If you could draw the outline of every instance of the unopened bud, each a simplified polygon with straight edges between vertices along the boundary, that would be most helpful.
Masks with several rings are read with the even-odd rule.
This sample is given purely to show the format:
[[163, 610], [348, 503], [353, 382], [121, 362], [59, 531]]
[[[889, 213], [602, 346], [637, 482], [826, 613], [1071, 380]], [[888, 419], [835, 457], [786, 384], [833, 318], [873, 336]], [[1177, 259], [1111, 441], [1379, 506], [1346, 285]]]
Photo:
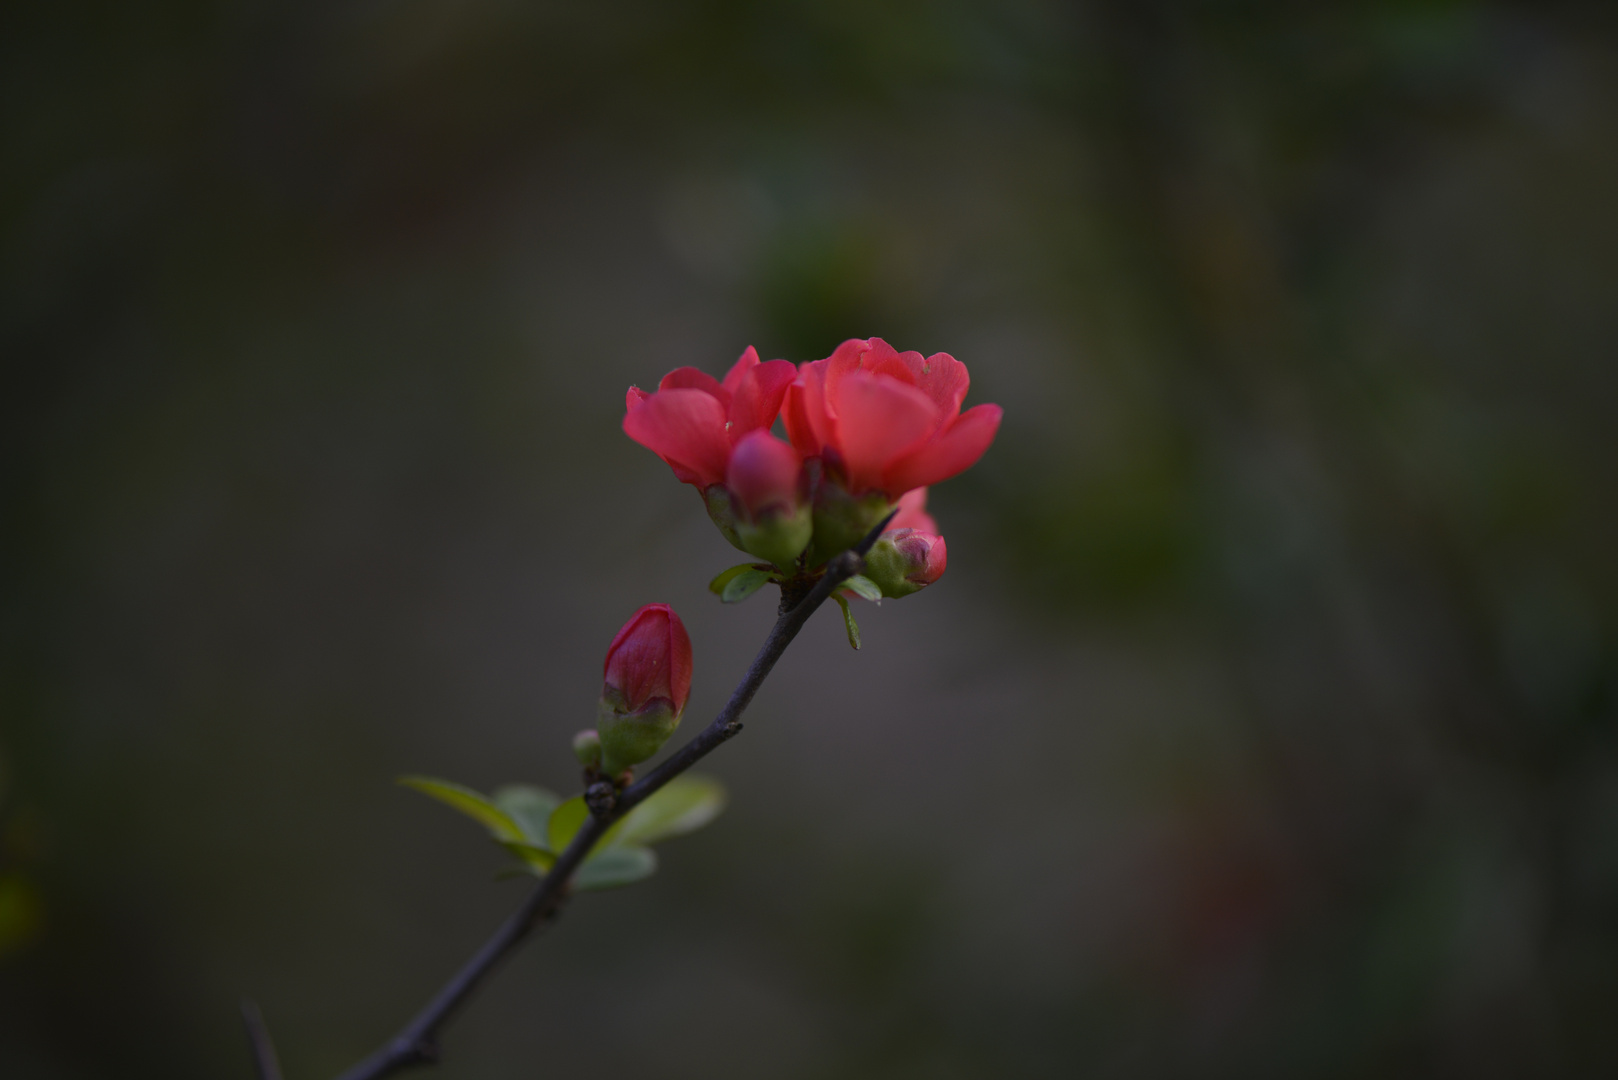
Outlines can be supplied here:
[[864, 574], [881, 589], [884, 597], [897, 598], [916, 592], [937, 580], [944, 572], [947, 562], [946, 544], [941, 536], [908, 528], [885, 532], [866, 556]]
[[741, 550], [790, 570], [808, 543], [812, 533], [812, 518], [802, 498], [802, 462], [795, 448], [762, 429], [746, 434], [735, 446], [727, 468], [726, 483], [735, 517], [736, 544]]
[[572, 741], [572, 749], [581, 764], [587, 768], [599, 768], [602, 750], [600, 737], [596, 729], [584, 729], [577, 733]]
[[609, 776], [652, 757], [678, 727], [689, 693], [692, 671], [692, 654], [689, 638], [678, 616], [665, 604], [650, 604], [640, 609], [620, 630], [609, 647], [604, 664], [604, 684], [598, 709], [597, 728], [601, 750], [600, 768]]

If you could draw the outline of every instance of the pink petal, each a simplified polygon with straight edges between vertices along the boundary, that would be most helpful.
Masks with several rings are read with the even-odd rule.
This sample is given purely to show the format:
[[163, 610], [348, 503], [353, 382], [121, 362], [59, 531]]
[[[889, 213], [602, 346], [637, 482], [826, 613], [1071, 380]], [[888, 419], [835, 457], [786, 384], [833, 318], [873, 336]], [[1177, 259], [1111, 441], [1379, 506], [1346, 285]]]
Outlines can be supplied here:
[[[851, 339], [840, 344], [826, 360], [816, 362], [812, 365], [823, 372], [822, 383], [827, 403], [835, 403], [837, 395], [837, 388], [844, 377], [851, 373], [860, 370], [866, 354], [870, 352], [874, 342], [887, 348], [879, 339], [864, 340]], [[828, 432], [820, 434], [823, 442], [831, 440]], [[835, 405], [829, 405], [829, 415], [835, 415]]]
[[626, 396], [626, 411], [632, 411], [641, 403], [652, 395], [635, 386], [631, 386], [628, 390]]
[[743, 352], [724, 378], [722, 385], [729, 393], [734, 394], [744, 375], [750, 370], [761, 364], [756, 350], [751, 344]]
[[686, 629], [677, 614], [669, 608], [669, 658], [670, 662], [669, 683], [676, 711], [682, 711], [688, 699], [692, 680], [693, 664], [692, 646]]
[[959, 414], [961, 405], [969, 389], [970, 381], [966, 366], [947, 353], [937, 353], [924, 359], [917, 353], [904, 353], [903, 357], [912, 370], [916, 385], [934, 399], [942, 425], [947, 424]]
[[659, 384], [659, 390], [678, 389], [694, 389], [704, 391], [718, 400], [728, 409], [730, 401], [730, 393], [718, 380], [694, 367], [682, 367], [673, 370], [662, 378]]
[[934, 484], [958, 474], [976, 462], [992, 443], [1001, 420], [1002, 410], [998, 405], [985, 404], [969, 409], [933, 439], [893, 461], [883, 473], [882, 488], [891, 496]]
[[750, 431], [771, 426], [779, 413], [788, 388], [797, 376], [796, 367], [788, 361], [773, 360], [767, 363], [756, 365], [744, 373], [738, 380], [728, 412], [730, 422], [729, 435], [733, 442]]
[[803, 457], [818, 456], [822, 451], [822, 444], [816, 434], [807, 414], [805, 391], [800, 382], [795, 382], [788, 387], [780, 414], [789, 439]]
[[886, 467], [927, 435], [934, 425], [935, 410], [931, 399], [915, 388], [891, 378], [854, 372], [842, 378], [836, 400], [837, 445], [841, 452], [851, 491], [857, 493], [882, 488], [881, 479]]
[[623, 428], [631, 438], [652, 450], [668, 462], [682, 481], [703, 487], [722, 482], [731, 446], [725, 432], [725, 410], [717, 398], [699, 389], [667, 389], [651, 395], [623, 419]]
[[904, 494], [898, 501], [898, 512], [888, 527], [889, 533], [902, 529], [912, 529], [923, 533], [936, 534], [938, 529], [935, 519], [925, 511], [928, 488], [919, 487]]
[[827, 378], [831, 370], [831, 361], [815, 361], [802, 367], [795, 387], [802, 394], [802, 410], [819, 452], [823, 452], [827, 446], [837, 448], [835, 418], [828, 400]]

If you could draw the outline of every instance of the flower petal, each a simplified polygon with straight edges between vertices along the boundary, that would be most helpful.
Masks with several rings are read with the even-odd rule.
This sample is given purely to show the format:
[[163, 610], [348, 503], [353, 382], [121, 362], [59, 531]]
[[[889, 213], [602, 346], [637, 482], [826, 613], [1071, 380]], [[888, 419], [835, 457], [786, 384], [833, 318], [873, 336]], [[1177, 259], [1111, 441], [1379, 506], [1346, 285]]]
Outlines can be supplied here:
[[737, 381], [728, 411], [730, 437], [733, 443], [752, 430], [771, 427], [779, 413], [788, 388], [797, 376], [795, 365], [785, 360], [773, 360], [763, 364], [757, 364], [745, 372]]
[[970, 379], [965, 365], [947, 353], [938, 353], [922, 359], [919, 353], [904, 353], [903, 357], [915, 375], [915, 384], [933, 399], [939, 411], [940, 426], [947, 425], [957, 417], [970, 385]]
[[918, 487], [904, 494], [898, 501], [898, 512], [888, 527], [889, 533], [902, 529], [913, 529], [924, 533], [935, 534], [939, 532], [935, 519], [925, 511], [928, 488]]
[[659, 390], [680, 389], [694, 389], [704, 391], [715, 398], [728, 409], [730, 402], [730, 392], [718, 380], [694, 367], [681, 367], [673, 370], [663, 377], [659, 384]]
[[797, 380], [787, 388], [781, 412], [781, 417], [789, 439], [803, 457], [818, 456], [822, 451], [822, 444], [815, 432], [806, 410], [806, 393], [802, 381], [804, 376], [800, 373]]
[[722, 384], [725, 390], [734, 394], [744, 375], [750, 370], [757, 367], [760, 363], [759, 357], [755, 348], [750, 345], [743, 352], [724, 378]]
[[[827, 447], [836, 447], [835, 417], [828, 400], [827, 379], [832, 366], [829, 360], [804, 364], [792, 389], [801, 396], [801, 413], [809, 433], [802, 444], [794, 436], [794, 443], [805, 456], [823, 453]], [[805, 450], [805, 446], [812, 441], [814, 451]]]
[[628, 390], [626, 396], [626, 411], [632, 411], [651, 395], [635, 386], [631, 386]]
[[835, 398], [837, 445], [841, 452], [851, 492], [856, 494], [881, 488], [884, 469], [933, 430], [936, 409], [925, 393], [894, 379], [855, 371], [842, 378]]
[[1002, 410], [998, 405], [984, 404], [968, 410], [934, 438], [899, 457], [883, 471], [881, 487], [891, 497], [920, 487], [938, 483], [963, 471], [977, 461], [992, 443], [1001, 420]]
[[[893, 351], [880, 339], [851, 339], [840, 344], [826, 360], [816, 362], [809, 366], [818, 368], [822, 373], [821, 383], [828, 406], [827, 415], [835, 416], [835, 406], [831, 405], [836, 399], [838, 384], [849, 374], [860, 370], [867, 354], [871, 352], [873, 344], [879, 345], [888, 352]], [[822, 441], [830, 441], [829, 433], [821, 433]]]
[[682, 481], [703, 487], [722, 482], [731, 446], [725, 432], [725, 412], [719, 400], [703, 390], [677, 389], [660, 390], [624, 416], [623, 428], [631, 438], [663, 457]]

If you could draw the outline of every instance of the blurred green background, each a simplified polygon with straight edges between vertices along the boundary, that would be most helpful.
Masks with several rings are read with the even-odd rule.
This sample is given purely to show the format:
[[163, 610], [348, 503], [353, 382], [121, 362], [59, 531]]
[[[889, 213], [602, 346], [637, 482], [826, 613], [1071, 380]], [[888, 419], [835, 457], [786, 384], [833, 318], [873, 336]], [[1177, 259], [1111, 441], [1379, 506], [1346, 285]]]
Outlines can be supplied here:
[[663, 871], [635, 889], [583, 897], [449, 1029], [444, 1079], [624, 1074], [659, 1078], [1618, 1076], [1618, 19], [1610, 4], [1142, 2], [369, 2], [13, 5], [0, 35], [0, 347], [8, 372], [0, 398], [0, 1074], [8, 1079], [249, 1077], [238, 998], [261, 1003], [292, 1079], [333, 1076], [399, 1025], [524, 894], [477, 828], [391, 782], [401, 772], [570, 787], [568, 737], [592, 718], [603, 648], [638, 604], [673, 602], [696, 642], [692, 725], [715, 712], [772, 620], [769, 600], [721, 609], [703, 585], [735, 559], [688, 490], [618, 429], [624, 389], [687, 363], [721, 374], [744, 346], [803, 362], [856, 335], [958, 356], [1007, 418], [981, 466], [933, 492], [952, 566], [937, 588], [863, 613], [864, 651], [850, 653], [834, 611], [818, 615], [755, 703], [746, 734], [708, 762], [734, 798], [714, 827], [664, 848]]

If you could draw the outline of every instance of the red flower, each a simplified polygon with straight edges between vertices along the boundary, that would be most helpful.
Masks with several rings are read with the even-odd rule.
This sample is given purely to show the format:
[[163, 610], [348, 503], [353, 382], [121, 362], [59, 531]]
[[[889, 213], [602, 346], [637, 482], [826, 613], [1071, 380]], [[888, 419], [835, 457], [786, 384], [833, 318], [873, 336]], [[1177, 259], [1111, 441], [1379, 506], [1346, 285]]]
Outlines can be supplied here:
[[755, 349], [749, 346], [721, 382], [692, 367], [681, 367], [667, 374], [652, 394], [633, 387], [628, 390], [623, 428], [631, 438], [652, 450], [670, 465], [679, 480], [704, 489], [724, 482], [733, 447], [749, 432], [768, 429], [775, 421], [788, 387], [797, 374], [793, 364], [780, 359], [761, 364]]
[[692, 673], [692, 652], [689, 637], [680, 619], [666, 603], [644, 605], [624, 625], [611, 642], [604, 661], [603, 701], [610, 701], [614, 711], [630, 714], [639, 713], [649, 708], [669, 708], [676, 716], [683, 710], [689, 695]]
[[965, 366], [944, 352], [924, 358], [917, 352], [898, 353], [880, 338], [844, 341], [828, 359], [803, 365], [786, 395], [783, 416], [789, 438], [803, 457], [821, 457], [828, 470], [840, 473], [850, 495], [881, 491], [890, 501], [911, 490], [950, 478], [976, 463], [994, 439], [1001, 417], [1002, 409], [989, 403], [960, 412], [970, 382]]

